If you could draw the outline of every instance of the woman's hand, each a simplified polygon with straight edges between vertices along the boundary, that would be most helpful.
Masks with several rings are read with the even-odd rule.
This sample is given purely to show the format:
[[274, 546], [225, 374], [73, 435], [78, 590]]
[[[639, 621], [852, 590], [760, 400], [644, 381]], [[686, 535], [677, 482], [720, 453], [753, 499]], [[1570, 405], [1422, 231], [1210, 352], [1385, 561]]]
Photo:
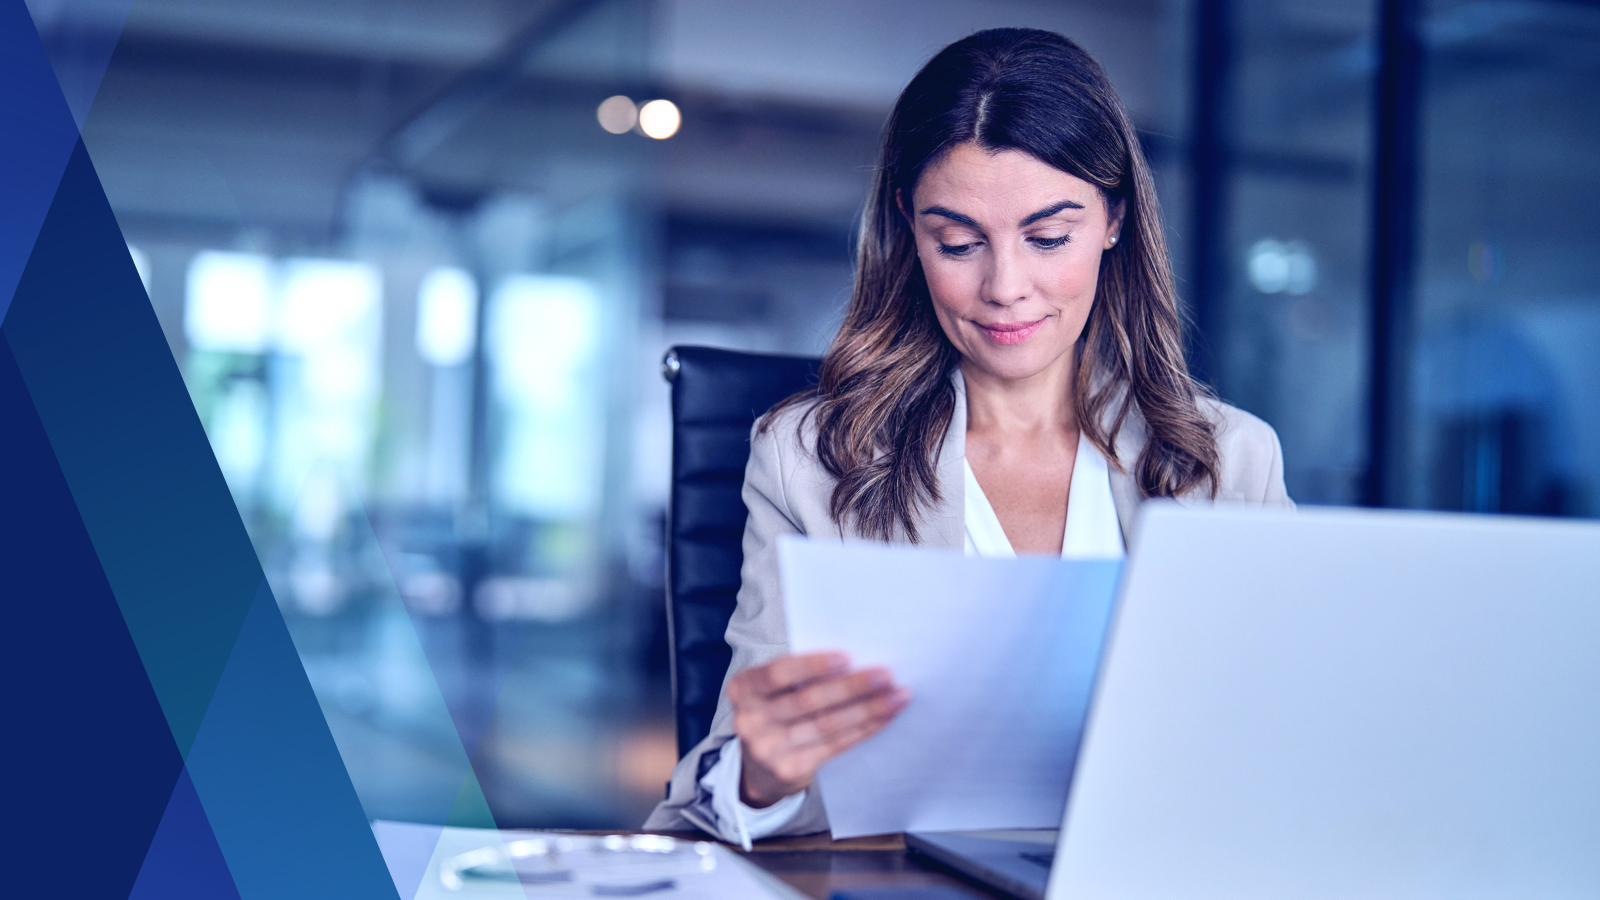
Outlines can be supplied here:
[[839, 652], [783, 656], [767, 664], [739, 672], [729, 681], [728, 696], [734, 710], [734, 729], [742, 744], [741, 801], [759, 809], [808, 787], [821, 764], [877, 732], [905, 707], [910, 697], [908, 689], [895, 686], [889, 673], [880, 666], [851, 672], [848, 658]]

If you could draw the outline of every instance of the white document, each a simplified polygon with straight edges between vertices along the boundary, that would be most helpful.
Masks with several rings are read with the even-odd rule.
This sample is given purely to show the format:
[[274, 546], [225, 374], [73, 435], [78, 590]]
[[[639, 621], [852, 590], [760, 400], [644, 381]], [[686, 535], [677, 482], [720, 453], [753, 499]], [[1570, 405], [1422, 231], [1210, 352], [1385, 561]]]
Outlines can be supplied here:
[[909, 705], [883, 731], [824, 765], [817, 776], [835, 839], [896, 832], [1055, 827], [1060, 823], [1101, 648], [1112, 610], [1120, 561], [1027, 557], [1016, 559], [969, 558], [957, 552], [863, 543], [814, 542], [784, 537], [779, 546], [781, 577], [792, 652], [843, 650], [856, 666], [883, 665], [913, 693]]
[[[454, 858], [486, 848], [508, 848], [525, 839], [571, 837], [554, 833], [436, 826], [378, 820], [372, 824], [374, 833], [402, 900], [529, 900], [607, 896], [643, 896], [659, 900], [803, 900], [801, 895], [726, 847], [710, 843], [707, 855], [688, 854], [688, 862], [678, 858], [644, 859], [625, 854], [608, 861], [568, 854], [554, 867], [531, 860], [515, 865], [516, 877], [508, 870], [498, 872], [498, 877], [468, 877], [453, 888], [442, 875]], [[562, 869], [562, 878], [550, 878], [550, 868]]]

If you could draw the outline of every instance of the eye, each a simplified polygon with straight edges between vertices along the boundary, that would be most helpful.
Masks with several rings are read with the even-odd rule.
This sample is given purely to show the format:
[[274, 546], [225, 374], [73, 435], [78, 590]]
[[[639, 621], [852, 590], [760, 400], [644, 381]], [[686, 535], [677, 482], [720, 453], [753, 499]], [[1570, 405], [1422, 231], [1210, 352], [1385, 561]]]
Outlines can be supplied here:
[[1063, 235], [1056, 238], [1043, 238], [1041, 237], [1029, 238], [1029, 242], [1039, 249], [1048, 250], [1054, 249], [1070, 242], [1070, 235]]
[[974, 248], [978, 246], [978, 242], [974, 242], [958, 245], [948, 245], [941, 242], [939, 246], [939, 254], [951, 257], [962, 257], [968, 255]]

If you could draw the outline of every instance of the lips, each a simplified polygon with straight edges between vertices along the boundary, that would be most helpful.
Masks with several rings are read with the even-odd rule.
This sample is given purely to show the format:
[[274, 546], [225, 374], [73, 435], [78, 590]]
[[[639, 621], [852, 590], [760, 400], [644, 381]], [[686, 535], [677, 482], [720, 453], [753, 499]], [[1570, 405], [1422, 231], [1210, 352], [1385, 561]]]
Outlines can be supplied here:
[[983, 324], [975, 323], [995, 343], [1005, 345], [1013, 345], [1023, 342], [1041, 327], [1046, 318], [1042, 318], [1033, 322]]

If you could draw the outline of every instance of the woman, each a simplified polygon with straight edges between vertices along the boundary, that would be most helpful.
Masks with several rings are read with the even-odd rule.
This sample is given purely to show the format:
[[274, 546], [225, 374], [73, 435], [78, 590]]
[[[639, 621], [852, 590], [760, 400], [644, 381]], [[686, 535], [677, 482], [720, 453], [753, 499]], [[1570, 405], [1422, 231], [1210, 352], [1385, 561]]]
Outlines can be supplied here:
[[854, 293], [846, 319], [823, 363], [818, 389], [781, 403], [754, 430], [743, 495], [750, 512], [744, 543], [743, 583], [726, 638], [734, 650], [729, 679], [710, 735], [683, 759], [648, 828], [700, 827], [732, 841], [827, 830], [827, 820], [813, 780], [819, 765], [882, 729], [911, 699], [883, 669], [853, 670], [839, 654], [788, 655], [774, 544], [780, 534], [917, 543], [987, 555], [1120, 556], [1141, 498], [1168, 497], [1288, 506], [1277, 436], [1264, 422], [1210, 398], [1190, 379], [1182, 353], [1180, 318], [1153, 184], [1130, 120], [1099, 66], [1077, 45], [1053, 32], [995, 28], [944, 48], [907, 85], [887, 124], [874, 190], [866, 207]]

